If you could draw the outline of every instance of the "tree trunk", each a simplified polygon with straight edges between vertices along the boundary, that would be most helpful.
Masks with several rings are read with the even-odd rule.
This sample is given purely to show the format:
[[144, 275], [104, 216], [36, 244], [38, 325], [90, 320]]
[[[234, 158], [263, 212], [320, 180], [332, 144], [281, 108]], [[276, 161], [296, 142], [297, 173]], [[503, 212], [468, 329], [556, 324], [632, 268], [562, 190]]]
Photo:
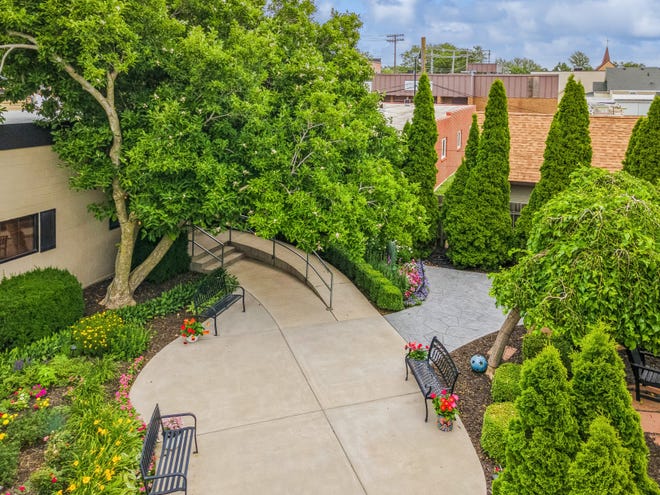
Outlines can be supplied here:
[[488, 367], [486, 374], [492, 378], [496, 368], [498, 367], [501, 362], [504, 350], [515, 327], [520, 319], [520, 309], [516, 307], [510, 311], [498, 332], [496, 339], [489, 352]]

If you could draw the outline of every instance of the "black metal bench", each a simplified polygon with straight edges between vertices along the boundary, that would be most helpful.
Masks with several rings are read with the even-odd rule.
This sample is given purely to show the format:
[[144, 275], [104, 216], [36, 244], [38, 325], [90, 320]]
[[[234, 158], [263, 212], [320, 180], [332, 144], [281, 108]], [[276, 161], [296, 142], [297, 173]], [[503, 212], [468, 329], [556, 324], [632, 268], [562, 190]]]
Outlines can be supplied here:
[[[239, 285], [231, 292], [227, 279], [227, 275], [224, 270], [220, 270], [211, 274], [205, 278], [197, 289], [193, 297], [194, 308], [197, 319], [200, 321], [207, 318], [213, 318], [214, 326], [214, 335], [217, 336], [217, 324], [216, 317], [227, 309], [237, 301], [242, 299], [242, 309], [245, 313], [245, 289]], [[240, 294], [235, 292], [240, 290]]]
[[[636, 400], [640, 402], [640, 385], [660, 387], [660, 369], [651, 365], [650, 360], [658, 357], [651, 353], [638, 349], [631, 350], [627, 349], [627, 353], [632, 369], [634, 377]], [[660, 397], [656, 395], [648, 395], [649, 398], [656, 401], [660, 401]]]
[[431, 394], [440, 395], [443, 389], [452, 394], [459, 373], [456, 366], [448, 352], [442, 343], [434, 336], [429, 347], [427, 358], [423, 360], [417, 360], [410, 358], [410, 349], [405, 358], [406, 372], [406, 380], [408, 380], [408, 370], [410, 370], [415, 378], [425, 399], [425, 408], [426, 410], [425, 421], [428, 421], [428, 402], [431, 398]]
[[[161, 415], [157, 404], [147, 427], [140, 459], [140, 470], [146, 494], [159, 495], [182, 491], [187, 494], [187, 473], [193, 442], [195, 448], [194, 453], [198, 452], [196, 433], [196, 416], [191, 413], [184, 413], [165, 415]], [[173, 429], [164, 424], [163, 419], [181, 417], [193, 417], [194, 422], [193, 426], [178, 425]], [[156, 445], [161, 431], [162, 444], [160, 456], [156, 456]]]

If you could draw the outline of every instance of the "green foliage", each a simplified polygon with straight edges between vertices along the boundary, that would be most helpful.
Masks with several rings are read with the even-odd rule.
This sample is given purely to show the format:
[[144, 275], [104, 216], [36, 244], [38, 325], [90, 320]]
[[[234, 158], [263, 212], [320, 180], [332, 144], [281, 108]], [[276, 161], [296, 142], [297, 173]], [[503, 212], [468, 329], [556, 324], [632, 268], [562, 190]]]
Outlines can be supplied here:
[[521, 365], [514, 363], [504, 363], [496, 369], [493, 378], [491, 388], [491, 394], [493, 402], [513, 402], [521, 393], [520, 384]]
[[482, 448], [498, 465], [506, 466], [506, 456], [505, 454], [510, 421], [516, 416], [516, 410], [513, 402], [501, 402], [488, 405], [484, 413], [482, 430], [480, 442]]
[[465, 155], [458, 169], [454, 175], [454, 179], [450, 188], [444, 196], [441, 211], [441, 218], [443, 229], [447, 238], [449, 246], [450, 252], [455, 240], [459, 239], [461, 234], [461, 227], [465, 213], [465, 188], [469, 178], [471, 171], [476, 165], [479, 147], [479, 128], [477, 120], [477, 115], [473, 113], [472, 122], [465, 150]]
[[613, 175], [590, 166], [575, 172], [570, 186], [552, 199], [540, 210], [529, 239], [529, 252], [513, 267], [492, 276], [493, 281], [492, 292], [498, 304], [508, 310], [517, 307], [527, 325], [540, 328], [547, 327], [557, 333], [567, 335], [575, 344], [586, 334], [588, 325], [601, 321], [609, 325], [617, 342], [633, 348], [639, 345], [653, 352], [660, 352], [660, 294], [657, 283], [657, 275], [660, 264], [660, 197], [658, 191], [647, 183], [622, 172]]
[[70, 325], [83, 315], [84, 305], [81, 285], [74, 276], [65, 270], [53, 268], [35, 269], [35, 270], [0, 281], [0, 351], [5, 351], [13, 347], [25, 345], [56, 333]]
[[479, 149], [475, 166], [471, 168], [464, 192], [463, 209], [457, 222], [457, 226], [449, 255], [452, 262], [459, 266], [493, 269], [508, 263], [512, 232], [509, 202], [510, 185], [508, 181], [510, 137], [508, 122], [507, 100], [504, 86], [501, 80], [496, 80], [490, 90], [482, 133], [479, 139]]
[[641, 426], [639, 416], [632, 406], [632, 400], [626, 386], [625, 367], [623, 362], [616, 351], [616, 347], [609, 335], [610, 331], [605, 325], [599, 324], [592, 327], [581, 343], [581, 351], [574, 357], [572, 383], [573, 397], [580, 429], [585, 439], [590, 424], [599, 416], [605, 416], [620, 436], [623, 447], [627, 449], [634, 483], [642, 494], [659, 494], [660, 490], [655, 482], [648, 477], [647, 470], [649, 453]]
[[561, 362], [558, 351], [549, 345], [536, 358], [526, 361], [523, 365], [520, 384], [522, 393], [515, 402], [518, 417], [510, 422], [506, 451], [506, 468], [498, 480], [498, 492], [502, 495], [544, 495], [550, 493], [559, 495], [568, 493], [568, 487], [565, 481], [567, 468], [577, 452], [579, 445], [578, 425], [571, 399], [571, 387], [567, 379], [567, 372]]
[[525, 248], [527, 239], [531, 228], [534, 214], [550, 199], [563, 190], [569, 185], [571, 173], [580, 167], [587, 167], [591, 166], [592, 152], [589, 126], [590, 122], [589, 111], [582, 82], [577, 82], [571, 74], [568, 80], [564, 92], [547, 137], [543, 163], [541, 167], [541, 179], [535, 186], [530, 197], [529, 202], [523, 209], [515, 227], [516, 244], [521, 248]]
[[549, 343], [549, 336], [545, 333], [537, 330], [526, 333], [523, 337], [522, 344], [522, 356], [524, 361], [535, 358]]
[[364, 260], [354, 258], [348, 253], [336, 248], [326, 250], [325, 257], [328, 261], [353, 281], [360, 290], [379, 308], [393, 311], [397, 311], [403, 309], [403, 296], [402, 291], [376, 269]]
[[417, 254], [422, 253], [428, 254], [434, 243], [437, 233], [439, 218], [439, 208], [437, 199], [434, 194], [437, 170], [436, 165], [438, 158], [435, 147], [438, 137], [434, 103], [429, 80], [427, 73], [422, 73], [419, 78], [418, 87], [414, 100], [415, 107], [411, 125], [408, 132], [408, 158], [403, 168], [404, 173], [410, 182], [419, 185], [419, 203], [423, 205], [426, 211], [426, 228], [413, 232], [414, 248]]
[[594, 419], [589, 428], [589, 436], [587, 441], [583, 443], [574, 461], [569, 468], [568, 477], [568, 483], [571, 488], [569, 495], [590, 495], [597, 494], [620, 495], [636, 495], [640, 494], [631, 477], [629, 456], [618, 434], [605, 417], [599, 416]]
[[11, 486], [17, 477], [19, 463], [20, 445], [18, 442], [6, 441], [2, 441], [0, 444], [0, 483], [4, 486]]
[[[187, 233], [180, 234], [165, 255], [146, 277], [147, 281], [159, 283], [169, 280], [180, 274], [185, 273], [189, 270], [190, 264], [190, 256], [187, 249], [188, 245]], [[136, 242], [135, 248], [133, 254], [133, 268], [141, 264], [153, 250], [156, 246], [156, 242], [151, 241], [146, 238], [139, 238]]]
[[152, 334], [150, 330], [141, 324], [133, 323], [126, 323], [117, 329], [110, 339], [109, 353], [120, 361], [128, 361], [138, 357], [146, 352]]
[[623, 170], [635, 176], [646, 180], [656, 185], [660, 183], [660, 96], [656, 95], [650, 107], [646, 117], [641, 117], [638, 121], [633, 130], [623, 164]]

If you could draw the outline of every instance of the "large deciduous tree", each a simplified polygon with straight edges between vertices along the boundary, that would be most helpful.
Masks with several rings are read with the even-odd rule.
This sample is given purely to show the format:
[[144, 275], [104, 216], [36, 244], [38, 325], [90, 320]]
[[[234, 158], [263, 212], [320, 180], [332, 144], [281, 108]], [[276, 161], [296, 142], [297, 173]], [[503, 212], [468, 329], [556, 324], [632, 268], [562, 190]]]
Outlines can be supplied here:
[[515, 227], [516, 241], [519, 247], [524, 248], [531, 228], [533, 216], [549, 199], [567, 187], [570, 182], [570, 175], [577, 167], [587, 167], [591, 165], [592, 153], [591, 141], [589, 129], [590, 118], [584, 90], [581, 82], [575, 80], [572, 74], [566, 84], [565, 91], [553, 120], [547, 137], [543, 163], [541, 167], [541, 178], [532, 191], [529, 202], [523, 209]]
[[660, 265], [660, 198], [656, 188], [623, 172], [611, 174], [597, 168], [583, 168], [574, 173], [569, 187], [546, 203], [539, 212], [530, 235], [527, 254], [514, 266], [493, 275], [492, 293], [498, 304], [506, 310], [519, 312], [528, 327], [547, 327], [558, 333], [568, 335], [576, 344], [586, 333], [589, 325], [602, 321], [611, 327], [616, 341], [630, 348], [641, 346], [653, 352], [660, 352], [660, 290], [657, 283], [657, 276]]
[[656, 184], [660, 184], [660, 96], [656, 96], [653, 101], [646, 117], [640, 117], [635, 126], [632, 133], [623, 163], [623, 170], [637, 177], [647, 180], [652, 183]]
[[490, 269], [499, 267], [508, 261], [512, 234], [512, 228], [509, 203], [510, 187], [508, 179], [510, 139], [508, 121], [507, 100], [504, 86], [501, 80], [496, 80], [491, 87], [486, 108], [482, 134], [479, 139], [479, 148], [476, 164], [471, 168], [469, 177], [465, 187], [463, 205], [464, 209], [460, 228], [461, 234], [453, 240], [450, 254], [452, 263], [460, 266]]
[[[232, 215], [231, 186], [235, 173], [216, 132], [237, 113], [235, 102], [254, 85], [252, 76], [246, 79], [229, 54], [233, 48], [248, 45], [250, 22], [243, 26], [238, 20], [247, 12], [259, 11], [259, 2], [220, 9], [195, 6], [196, 11], [174, 10], [162, 0], [49, 0], [44, 2], [3, 0], [0, 5], [0, 46], [8, 96], [15, 101], [37, 91], [47, 98], [40, 112], [49, 119], [54, 131], [55, 149], [73, 172], [72, 184], [75, 188], [104, 190], [109, 203], [93, 206], [99, 217], [116, 217], [122, 232], [115, 263], [115, 275], [103, 303], [112, 308], [134, 303], [132, 294], [173, 243], [186, 220], [193, 218], [203, 223]], [[134, 244], [142, 228], [158, 245], [140, 266], [130, 270]], [[197, 63], [213, 70], [204, 81], [193, 77]], [[204, 82], [213, 80], [220, 76], [212, 94], [204, 93]], [[213, 26], [232, 25], [225, 39]], [[196, 25], [202, 16], [208, 22], [203, 29]]]

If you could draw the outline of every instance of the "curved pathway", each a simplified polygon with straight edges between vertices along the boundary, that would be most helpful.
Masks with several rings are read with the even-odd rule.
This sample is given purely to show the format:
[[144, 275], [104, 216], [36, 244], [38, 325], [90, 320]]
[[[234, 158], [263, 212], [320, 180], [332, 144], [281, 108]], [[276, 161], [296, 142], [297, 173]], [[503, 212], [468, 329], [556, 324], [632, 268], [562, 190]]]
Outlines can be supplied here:
[[193, 457], [189, 472], [189, 494], [317, 494], [433, 494], [437, 493], [486, 494], [486, 485], [480, 463], [460, 420], [451, 434], [438, 431], [432, 422], [424, 423], [423, 399], [414, 381], [404, 381], [403, 339], [343, 275], [335, 271], [335, 296], [332, 312], [307, 287], [292, 276], [258, 262], [242, 260], [230, 268], [247, 291], [245, 314], [235, 305], [219, 317], [219, 337], [205, 336], [194, 345], [183, 345], [179, 339], [166, 347], [147, 364], [132, 387], [131, 400], [140, 414], [147, 419], [157, 401], [164, 413], [191, 411], [198, 416], [199, 454]]

